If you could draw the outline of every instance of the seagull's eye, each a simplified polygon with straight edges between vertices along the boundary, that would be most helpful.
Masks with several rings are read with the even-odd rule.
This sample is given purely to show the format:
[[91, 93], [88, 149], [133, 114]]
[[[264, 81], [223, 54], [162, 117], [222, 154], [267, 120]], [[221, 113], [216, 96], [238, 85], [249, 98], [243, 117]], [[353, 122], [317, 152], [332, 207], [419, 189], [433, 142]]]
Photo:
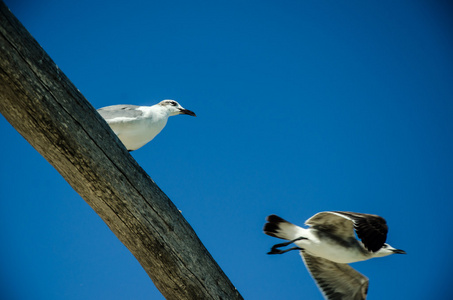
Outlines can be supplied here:
[[177, 103], [174, 101], [169, 102], [172, 104], [170, 105], [177, 106]]

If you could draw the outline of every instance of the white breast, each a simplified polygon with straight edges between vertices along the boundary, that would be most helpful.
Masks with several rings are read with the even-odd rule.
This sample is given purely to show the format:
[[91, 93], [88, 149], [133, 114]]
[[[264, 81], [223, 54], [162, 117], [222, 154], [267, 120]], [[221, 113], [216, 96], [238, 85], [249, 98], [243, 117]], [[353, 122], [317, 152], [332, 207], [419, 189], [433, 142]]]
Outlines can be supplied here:
[[113, 130], [128, 150], [135, 150], [143, 146], [154, 138], [158, 134], [159, 134], [166, 124], [168, 119], [166, 118], [153, 119], [147, 118], [140, 118], [142, 119], [130, 120], [126, 120], [113, 123], [109, 124]]
[[309, 234], [308, 239], [295, 242], [295, 244], [304, 249], [311, 255], [321, 257], [337, 263], [349, 263], [366, 260], [372, 257], [370, 255], [366, 255], [362, 250], [359, 242], [353, 244], [346, 247], [330, 239], [319, 239], [309, 228], [308, 231]]

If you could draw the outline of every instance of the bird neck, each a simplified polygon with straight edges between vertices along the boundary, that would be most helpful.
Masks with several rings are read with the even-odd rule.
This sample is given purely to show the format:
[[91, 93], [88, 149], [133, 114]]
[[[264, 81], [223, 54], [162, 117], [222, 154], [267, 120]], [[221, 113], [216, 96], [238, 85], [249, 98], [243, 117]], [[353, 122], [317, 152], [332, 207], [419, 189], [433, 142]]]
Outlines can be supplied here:
[[169, 111], [165, 108], [159, 105], [154, 105], [156, 106], [149, 107], [145, 114], [149, 116], [149, 115], [153, 115], [158, 118], [167, 118], [170, 116]]

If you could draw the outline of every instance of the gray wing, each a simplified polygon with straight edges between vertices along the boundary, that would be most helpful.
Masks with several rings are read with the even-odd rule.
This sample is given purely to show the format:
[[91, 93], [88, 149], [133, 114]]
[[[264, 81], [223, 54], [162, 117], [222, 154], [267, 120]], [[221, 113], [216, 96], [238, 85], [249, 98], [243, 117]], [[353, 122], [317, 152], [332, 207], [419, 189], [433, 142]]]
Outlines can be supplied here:
[[354, 228], [358, 236], [364, 244], [365, 248], [372, 252], [375, 252], [382, 248], [382, 247], [386, 241], [388, 231], [388, 227], [385, 220], [381, 217], [376, 215], [359, 213], [349, 212], [345, 212], [335, 211], [334, 213], [341, 215], [353, 221]]
[[134, 118], [139, 117], [143, 115], [143, 111], [136, 109], [141, 106], [131, 105], [113, 105], [111, 106], [100, 108], [97, 110], [100, 115], [106, 120], [111, 120], [115, 118], [123, 117], [130, 118]]
[[307, 220], [305, 224], [319, 230], [323, 231], [327, 231], [334, 235], [346, 240], [350, 238], [355, 238], [354, 231], [354, 224], [352, 220], [344, 216], [330, 211], [322, 212], [316, 214]]
[[316, 214], [305, 222], [306, 224], [320, 230], [329, 231], [333, 234], [345, 239], [347, 238], [354, 237], [354, 229], [359, 238], [363, 243], [366, 249], [372, 252], [378, 251], [384, 244], [386, 240], [388, 229], [385, 219], [376, 215], [350, 212], [332, 211], [327, 211]]
[[301, 255], [308, 270], [311, 274], [326, 300], [365, 300], [367, 296], [369, 282], [368, 278], [363, 275], [348, 265], [333, 262], [320, 257], [316, 257], [306, 253], [305, 251], [301, 251]]

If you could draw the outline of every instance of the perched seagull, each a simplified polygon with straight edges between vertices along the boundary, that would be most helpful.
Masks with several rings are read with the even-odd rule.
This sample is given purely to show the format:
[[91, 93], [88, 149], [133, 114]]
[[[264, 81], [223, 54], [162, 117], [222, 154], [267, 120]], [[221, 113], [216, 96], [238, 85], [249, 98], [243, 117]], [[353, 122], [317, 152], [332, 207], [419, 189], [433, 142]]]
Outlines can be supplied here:
[[[293, 224], [275, 215], [269, 215], [263, 230], [265, 234], [282, 239], [288, 240], [289, 242], [274, 245], [268, 254], [281, 254], [293, 250], [299, 250], [305, 264], [325, 298], [329, 300], [361, 300], [366, 299], [369, 279], [346, 264], [377, 257], [381, 257], [393, 254], [405, 254], [404, 250], [396, 249], [385, 243], [388, 230], [386, 222], [382, 217], [375, 215], [349, 212], [331, 211], [316, 213], [304, 223], [310, 227], [306, 229]], [[283, 250], [277, 249], [292, 244], [298, 246]], [[360, 240], [355, 237], [354, 230]]]
[[129, 152], [140, 148], [152, 140], [165, 126], [169, 117], [175, 115], [184, 114], [192, 116], [197, 116], [194, 112], [183, 108], [179, 103], [173, 100], [164, 100], [157, 104], [152, 106], [120, 105], [114, 105], [101, 108], [96, 111], [105, 119], [111, 128], [126, 147]]

